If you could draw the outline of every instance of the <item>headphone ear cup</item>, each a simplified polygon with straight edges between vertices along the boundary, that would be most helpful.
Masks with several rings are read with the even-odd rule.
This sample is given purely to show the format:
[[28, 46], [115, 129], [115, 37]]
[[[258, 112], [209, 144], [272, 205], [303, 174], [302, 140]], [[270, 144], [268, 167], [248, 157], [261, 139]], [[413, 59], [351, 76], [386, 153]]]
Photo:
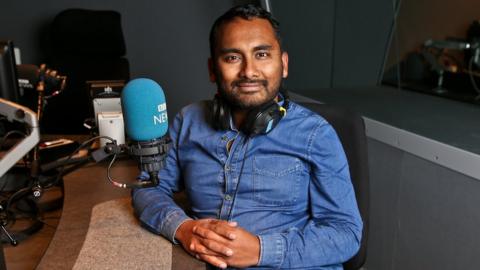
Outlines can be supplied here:
[[283, 108], [279, 106], [276, 102], [272, 101], [260, 107], [259, 109], [250, 111], [246, 119], [245, 123], [243, 127], [243, 131], [251, 136], [254, 136], [260, 134], [266, 134], [272, 130], [278, 123], [285, 114]]
[[229, 128], [230, 114], [230, 109], [227, 104], [223, 102], [222, 98], [217, 95], [215, 95], [213, 102], [213, 127], [218, 130], [226, 130]]

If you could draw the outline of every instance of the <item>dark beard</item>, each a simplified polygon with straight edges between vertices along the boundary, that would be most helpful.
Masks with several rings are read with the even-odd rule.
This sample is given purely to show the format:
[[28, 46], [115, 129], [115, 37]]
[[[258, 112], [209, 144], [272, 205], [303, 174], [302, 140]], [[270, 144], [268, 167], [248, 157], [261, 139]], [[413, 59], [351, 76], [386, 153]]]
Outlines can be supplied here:
[[[228, 92], [221, 88], [221, 83], [217, 80], [217, 86], [219, 90], [218, 91], [220, 95], [229, 105], [233, 110], [249, 110], [256, 109], [260, 107], [274, 99], [278, 94], [279, 90], [275, 91], [262, 102], [257, 104], [248, 104], [241, 101], [234, 92]], [[232, 89], [235, 89], [239, 84], [244, 83], [257, 83], [263, 85], [268, 90], [268, 80], [253, 80], [243, 79], [234, 81], [231, 85]]]

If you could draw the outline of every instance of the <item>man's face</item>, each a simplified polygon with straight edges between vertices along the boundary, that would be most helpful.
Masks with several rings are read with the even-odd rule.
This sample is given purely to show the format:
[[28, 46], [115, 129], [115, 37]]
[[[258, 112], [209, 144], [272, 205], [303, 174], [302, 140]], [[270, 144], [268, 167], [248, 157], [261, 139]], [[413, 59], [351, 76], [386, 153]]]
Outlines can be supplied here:
[[247, 20], [240, 18], [235, 19], [222, 25], [219, 29], [217, 35], [213, 59], [209, 59], [209, 64], [210, 80], [217, 83], [220, 94], [225, 98], [234, 106], [240, 109], [250, 109], [263, 104], [275, 98], [278, 93], [282, 79], [287, 77], [288, 73], [288, 56], [286, 52], [282, 52], [273, 28], [267, 20], [255, 18], [251, 20]]

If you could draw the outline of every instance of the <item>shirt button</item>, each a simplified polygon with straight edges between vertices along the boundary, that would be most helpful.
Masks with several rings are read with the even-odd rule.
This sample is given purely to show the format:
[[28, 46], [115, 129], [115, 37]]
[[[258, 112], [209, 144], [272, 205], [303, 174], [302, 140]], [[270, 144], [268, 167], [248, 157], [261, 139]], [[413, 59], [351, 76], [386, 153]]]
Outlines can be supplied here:
[[229, 171], [230, 170], [230, 166], [226, 165], [225, 168], [226, 171]]
[[225, 194], [225, 200], [229, 201], [232, 200], [232, 196], [231, 196], [227, 194], [226, 196]]

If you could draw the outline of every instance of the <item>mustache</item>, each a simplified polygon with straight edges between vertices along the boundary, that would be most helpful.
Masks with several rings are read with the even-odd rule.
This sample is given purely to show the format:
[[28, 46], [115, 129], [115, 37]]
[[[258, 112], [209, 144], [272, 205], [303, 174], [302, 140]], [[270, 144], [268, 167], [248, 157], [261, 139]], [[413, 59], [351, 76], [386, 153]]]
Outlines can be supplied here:
[[266, 80], [257, 80], [243, 79], [239, 79], [241, 80], [236, 80], [231, 83], [232, 88], [233, 87], [237, 87], [241, 84], [246, 83], [254, 83], [264, 85], [262, 86], [267, 87], [268, 85], [268, 81]]

